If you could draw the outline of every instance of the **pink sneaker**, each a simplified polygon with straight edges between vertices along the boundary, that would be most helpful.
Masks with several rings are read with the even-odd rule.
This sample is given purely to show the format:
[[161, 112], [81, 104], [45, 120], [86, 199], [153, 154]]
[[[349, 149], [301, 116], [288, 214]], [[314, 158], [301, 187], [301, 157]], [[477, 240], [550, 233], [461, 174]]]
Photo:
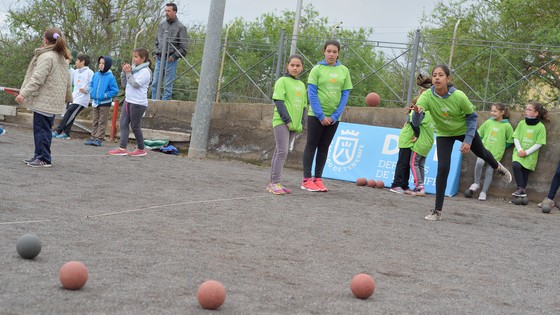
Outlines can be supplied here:
[[147, 151], [145, 150], [135, 149], [137, 150], [128, 153], [129, 156], [145, 156], [147, 155]]
[[108, 151], [108, 154], [111, 155], [126, 156], [128, 153], [128, 151], [129, 150], [118, 147], [120, 148], [118, 148]]
[[313, 192], [317, 192], [321, 190], [320, 189], [311, 178], [307, 180], [303, 180], [301, 185], [301, 189]]
[[292, 190], [289, 189], [283, 186], [282, 184], [278, 183], [277, 186], [281, 188], [286, 194], [288, 194], [292, 193]]
[[314, 181], [315, 185], [319, 188], [319, 191], [323, 192], [327, 192], [328, 190], [324, 185], [321, 178], [314, 178], [313, 183]]

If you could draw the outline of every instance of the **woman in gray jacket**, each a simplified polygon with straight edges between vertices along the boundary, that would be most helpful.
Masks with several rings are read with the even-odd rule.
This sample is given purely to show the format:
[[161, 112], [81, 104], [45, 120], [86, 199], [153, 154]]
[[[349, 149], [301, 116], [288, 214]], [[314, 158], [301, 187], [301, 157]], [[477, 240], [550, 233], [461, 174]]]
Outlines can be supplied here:
[[69, 68], [69, 62], [71, 56], [61, 31], [56, 28], [49, 28], [44, 32], [43, 46], [37, 48], [29, 65], [20, 91], [15, 100], [20, 104], [33, 111], [33, 127], [35, 150], [33, 158], [23, 161], [32, 167], [51, 167], [51, 146], [52, 136], [51, 132], [55, 116], [63, 113], [67, 103], [72, 102], [71, 83]]

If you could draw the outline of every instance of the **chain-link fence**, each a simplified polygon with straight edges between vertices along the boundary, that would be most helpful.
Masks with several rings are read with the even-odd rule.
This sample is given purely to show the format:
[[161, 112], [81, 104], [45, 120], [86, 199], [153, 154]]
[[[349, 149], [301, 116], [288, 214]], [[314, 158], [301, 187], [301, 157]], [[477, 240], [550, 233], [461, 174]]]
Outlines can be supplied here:
[[[354, 88], [349, 102], [350, 106], [365, 106], [364, 98], [370, 92], [375, 92], [382, 96], [382, 106], [391, 107], [404, 106], [410, 97], [409, 86], [415, 75], [410, 75], [413, 63], [417, 72], [428, 74], [436, 64], [450, 64], [452, 59], [453, 83], [467, 94], [475, 105], [482, 110], [488, 109], [490, 104], [498, 102], [514, 105], [523, 104], [531, 99], [538, 100], [549, 106], [555, 106], [558, 101], [558, 72], [556, 68], [560, 54], [560, 46], [547, 47], [527, 44], [462, 40], [456, 40], [453, 50], [451, 38], [433, 38], [420, 36], [417, 44], [411, 36], [410, 42], [393, 42], [385, 40], [375, 40], [375, 33], [370, 40], [353, 40], [338, 38], [341, 44], [340, 61], [350, 69]], [[282, 74], [290, 51], [292, 37], [282, 33], [277, 44], [268, 44], [245, 42], [223, 42], [219, 81], [216, 100], [221, 102], [270, 103], [274, 81]], [[189, 51], [180, 63], [173, 94], [174, 99], [195, 101], [196, 97], [204, 43], [203, 39], [189, 41]], [[299, 36], [296, 53], [303, 55], [305, 67], [302, 79], [306, 80], [308, 71], [323, 58], [322, 49], [324, 42], [331, 38]], [[416, 47], [418, 52], [417, 57], [413, 53]], [[410, 93], [416, 94], [416, 87]]]

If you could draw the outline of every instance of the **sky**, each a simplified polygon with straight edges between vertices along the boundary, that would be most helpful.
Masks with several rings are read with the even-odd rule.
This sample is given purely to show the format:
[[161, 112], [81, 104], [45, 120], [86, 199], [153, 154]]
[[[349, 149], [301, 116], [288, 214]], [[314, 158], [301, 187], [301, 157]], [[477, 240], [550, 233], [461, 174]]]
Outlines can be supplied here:
[[[320, 17], [326, 17], [332, 24], [342, 22], [341, 27], [345, 29], [364, 27], [372, 27], [375, 32], [386, 33], [406, 33], [420, 27], [420, 20], [423, 14], [429, 15], [439, 0], [392, 0], [388, 1], [370, 0], [302, 0], [302, 7], [311, 4], [319, 13]], [[295, 11], [297, 6], [297, 0], [226, 0], [224, 19], [225, 24], [237, 17], [241, 17], [247, 21], [252, 21], [266, 12], [274, 12], [280, 15], [283, 10]], [[211, 0], [169, 0], [178, 4], [178, 17], [185, 24], [200, 24], [205, 25], [208, 19]], [[12, 0], [0, 0], [0, 24], [4, 19], [5, 14], [10, 6], [16, 4]]]
[[[388, 1], [370, 0], [303, 0], [302, 5], [304, 7], [309, 4], [313, 5], [314, 9], [318, 11], [320, 16], [328, 18], [329, 22], [335, 23], [342, 22], [342, 28], [372, 27], [376, 31], [405, 33], [419, 28], [421, 18], [423, 14], [429, 15], [440, 0], [392, 0]], [[226, 5], [224, 17], [224, 24], [236, 17], [241, 17], [250, 22], [265, 13], [274, 12], [279, 15], [284, 10], [296, 11], [298, 0], [226, 0]], [[177, 0], [179, 19], [184, 22], [195, 24], [206, 24], [211, 0]]]

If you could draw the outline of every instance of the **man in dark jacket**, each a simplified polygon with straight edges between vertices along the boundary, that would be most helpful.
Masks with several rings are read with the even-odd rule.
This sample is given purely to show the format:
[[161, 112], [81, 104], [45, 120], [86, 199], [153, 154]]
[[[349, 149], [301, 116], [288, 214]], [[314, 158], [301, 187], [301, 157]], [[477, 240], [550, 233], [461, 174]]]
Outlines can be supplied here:
[[[157, 36], [155, 42], [155, 47], [153, 54], [155, 61], [154, 77], [152, 83], [152, 99], [156, 99], [158, 88], [160, 68], [163, 72], [163, 93], [159, 93], [162, 100], [170, 100], [177, 67], [178, 59], [185, 55], [187, 51], [187, 31], [185, 26], [177, 19], [177, 5], [174, 3], [166, 3], [165, 10], [166, 20], [161, 23], [158, 27]], [[162, 49], [166, 47], [165, 51]]]

